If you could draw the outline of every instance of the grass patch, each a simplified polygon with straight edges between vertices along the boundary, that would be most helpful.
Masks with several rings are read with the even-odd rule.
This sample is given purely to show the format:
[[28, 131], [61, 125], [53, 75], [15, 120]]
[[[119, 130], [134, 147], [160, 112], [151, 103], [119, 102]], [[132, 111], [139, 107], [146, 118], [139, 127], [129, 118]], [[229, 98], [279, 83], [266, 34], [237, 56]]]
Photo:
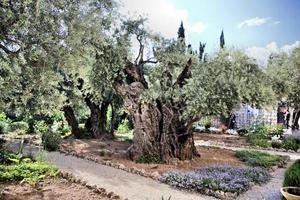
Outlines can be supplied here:
[[119, 141], [124, 141], [132, 143], [133, 139], [133, 131], [132, 130], [125, 133], [121, 133], [117, 132], [116, 135], [116, 140]]
[[143, 155], [135, 162], [140, 163], [144, 163], [148, 164], [153, 163], [158, 164], [162, 164], [165, 162], [161, 159], [160, 155], [156, 154], [146, 154], [144, 155]]
[[287, 156], [273, 155], [267, 153], [256, 151], [249, 151], [243, 150], [241, 151], [237, 151], [235, 155], [236, 155], [237, 158], [243, 162], [245, 162], [250, 165], [256, 167], [260, 167], [269, 168], [273, 166], [276, 166], [281, 165], [286, 162], [289, 158]]

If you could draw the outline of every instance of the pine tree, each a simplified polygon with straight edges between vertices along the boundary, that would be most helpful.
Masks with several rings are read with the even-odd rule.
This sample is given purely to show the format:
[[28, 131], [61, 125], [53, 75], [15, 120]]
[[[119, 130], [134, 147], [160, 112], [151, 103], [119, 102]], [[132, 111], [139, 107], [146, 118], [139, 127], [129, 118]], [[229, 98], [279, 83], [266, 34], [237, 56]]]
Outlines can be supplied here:
[[220, 38], [220, 48], [223, 49], [225, 45], [224, 33], [223, 30], [222, 30]]

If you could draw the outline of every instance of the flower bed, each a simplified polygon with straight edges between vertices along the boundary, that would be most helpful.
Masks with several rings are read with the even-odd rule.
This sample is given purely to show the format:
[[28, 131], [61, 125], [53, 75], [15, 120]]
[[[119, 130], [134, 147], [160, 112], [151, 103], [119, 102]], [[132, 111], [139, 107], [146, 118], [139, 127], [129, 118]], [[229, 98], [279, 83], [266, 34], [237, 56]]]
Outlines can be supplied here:
[[268, 182], [270, 179], [270, 175], [265, 169], [259, 168], [246, 168], [226, 166], [211, 166], [213, 167], [208, 167], [189, 172], [168, 172], [162, 175], [160, 179], [161, 182], [166, 183], [174, 187], [190, 190], [196, 191], [201, 193], [215, 196], [219, 198], [223, 198], [229, 193], [236, 195], [248, 190], [253, 184], [260, 184]]

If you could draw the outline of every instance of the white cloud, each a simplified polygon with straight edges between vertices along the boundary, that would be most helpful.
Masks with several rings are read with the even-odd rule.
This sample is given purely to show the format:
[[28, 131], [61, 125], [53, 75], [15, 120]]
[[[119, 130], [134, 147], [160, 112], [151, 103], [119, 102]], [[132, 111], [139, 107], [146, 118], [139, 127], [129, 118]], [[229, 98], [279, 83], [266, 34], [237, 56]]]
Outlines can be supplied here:
[[275, 21], [274, 20], [273, 25], [277, 25], [281, 23], [280, 21]]
[[207, 27], [203, 22], [197, 22], [193, 24], [189, 27], [188, 28], [189, 31], [194, 33], [198, 33], [199, 34], [205, 31]]
[[288, 44], [281, 47], [278, 47], [277, 43], [276, 42], [272, 42], [266, 45], [266, 47], [252, 47], [245, 49], [245, 53], [250, 57], [256, 60], [258, 64], [262, 66], [266, 66], [268, 62], [269, 56], [273, 53], [278, 53], [283, 52], [290, 53], [295, 47], [300, 46], [300, 41], [296, 41], [296, 42], [292, 44]]
[[249, 27], [260, 26], [267, 23], [271, 18], [270, 17], [264, 18], [254, 17], [256, 18], [247, 19], [238, 24], [237, 27], [240, 29], [244, 27]]
[[176, 38], [178, 29], [181, 21], [183, 21], [184, 25], [186, 29], [186, 33], [201, 33], [206, 30], [207, 26], [203, 22], [199, 21], [192, 23], [189, 22], [189, 15], [187, 10], [183, 9], [176, 8], [169, 0], [150, 0], [152, 1], [144, 0], [122, 0], [123, 6], [121, 9], [121, 13], [126, 15], [131, 14], [140, 14], [145, 15], [148, 19], [147, 25], [154, 31], [161, 33], [162, 36], [169, 38]]

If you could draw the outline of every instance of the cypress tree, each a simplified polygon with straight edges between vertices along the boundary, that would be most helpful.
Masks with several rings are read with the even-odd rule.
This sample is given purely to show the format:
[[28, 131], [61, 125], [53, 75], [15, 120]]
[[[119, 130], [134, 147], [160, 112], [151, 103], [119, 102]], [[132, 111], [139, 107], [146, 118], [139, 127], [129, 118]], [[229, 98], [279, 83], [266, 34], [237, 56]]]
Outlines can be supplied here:
[[181, 24], [178, 30], [178, 39], [183, 39], [184, 41], [185, 37], [185, 30], [183, 26], [183, 22], [181, 20]]
[[220, 48], [223, 49], [225, 45], [224, 33], [223, 30], [222, 30], [220, 38]]
[[206, 45], [206, 43], [201, 43], [200, 41], [199, 50], [199, 57], [200, 63], [202, 61], [205, 47]]

